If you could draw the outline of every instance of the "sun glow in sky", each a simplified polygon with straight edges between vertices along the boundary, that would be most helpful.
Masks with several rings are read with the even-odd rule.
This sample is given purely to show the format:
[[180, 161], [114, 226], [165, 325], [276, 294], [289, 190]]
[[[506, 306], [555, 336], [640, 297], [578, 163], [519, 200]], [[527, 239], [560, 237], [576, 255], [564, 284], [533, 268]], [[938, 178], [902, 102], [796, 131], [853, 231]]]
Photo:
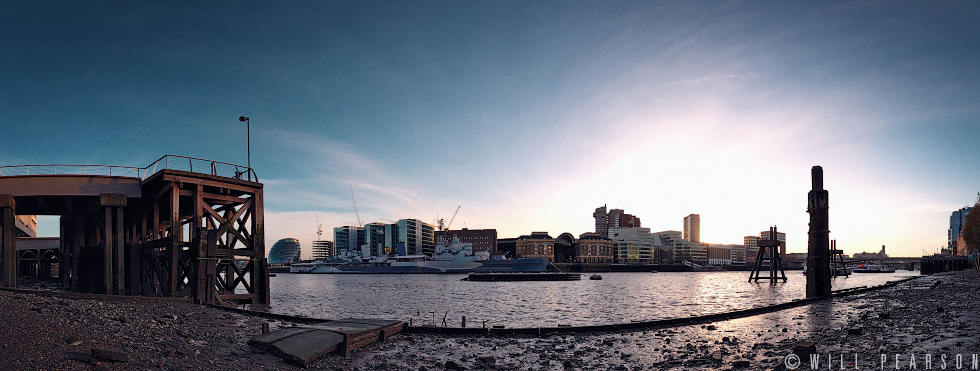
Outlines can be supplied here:
[[980, 68], [980, 5], [969, 2], [613, 2], [371, 2], [104, 2], [87, 3], [16, 2], [0, 4], [0, 28], [6, 51], [0, 55], [0, 110], [7, 142], [0, 149], [0, 165], [80, 163], [144, 166], [167, 153], [245, 164], [245, 129], [237, 116], [250, 116], [252, 164], [265, 187], [267, 246], [284, 237], [300, 238], [306, 257], [316, 232], [312, 193], [328, 240], [331, 228], [356, 223], [350, 193], [353, 188], [363, 222], [408, 218], [447, 219], [461, 206], [453, 227], [496, 228], [502, 238], [542, 231], [577, 234], [594, 230], [593, 210], [603, 204], [634, 214], [652, 231], [681, 230], [684, 215], [700, 213], [702, 242], [737, 243], [774, 225], [787, 234], [789, 253], [806, 251], [810, 167], [821, 164], [830, 196], [831, 236], [846, 253], [878, 251], [883, 244], [894, 257], [932, 253], [946, 243], [949, 213], [973, 202], [980, 187]]

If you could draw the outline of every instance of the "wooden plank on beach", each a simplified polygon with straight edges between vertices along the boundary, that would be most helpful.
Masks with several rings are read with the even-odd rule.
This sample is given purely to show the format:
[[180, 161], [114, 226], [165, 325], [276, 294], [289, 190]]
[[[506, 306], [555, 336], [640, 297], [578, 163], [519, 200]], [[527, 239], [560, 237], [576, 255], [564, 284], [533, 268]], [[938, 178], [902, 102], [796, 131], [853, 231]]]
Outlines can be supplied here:
[[325, 355], [335, 351], [342, 346], [345, 338], [342, 334], [329, 331], [296, 327], [282, 329], [254, 337], [247, 343], [252, 346], [270, 351], [280, 356], [286, 361], [304, 367]]
[[281, 329], [265, 334], [256, 336], [249, 340], [249, 345], [276, 353], [289, 362], [305, 367], [323, 355], [339, 350], [343, 351], [348, 358], [351, 351], [368, 344], [384, 339], [405, 329], [405, 322], [393, 320], [359, 319], [346, 319], [341, 321], [330, 321]]

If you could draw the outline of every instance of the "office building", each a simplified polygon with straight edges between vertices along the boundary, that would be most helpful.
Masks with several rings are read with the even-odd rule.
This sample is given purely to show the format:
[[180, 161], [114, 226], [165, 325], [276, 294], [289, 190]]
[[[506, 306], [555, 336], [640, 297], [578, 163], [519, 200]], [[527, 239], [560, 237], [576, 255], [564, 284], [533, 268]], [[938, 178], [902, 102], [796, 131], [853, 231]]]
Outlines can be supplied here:
[[299, 240], [294, 238], [285, 238], [276, 242], [269, 251], [268, 258], [268, 262], [271, 264], [283, 264], [299, 262], [300, 260], [301, 246]]
[[675, 247], [682, 239], [682, 231], [662, 231], [660, 232], [653, 233], [654, 257], [658, 262], [673, 261], [681, 261], [676, 258]]
[[613, 261], [616, 263], [651, 263], [653, 260], [653, 238], [649, 228], [635, 227], [630, 228], [609, 228], [609, 238], [613, 243]]
[[325, 261], [336, 255], [335, 254], [334, 245], [332, 241], [318, 240], [312, 242], [312, 259], [317, 260], [321, 260]]
[[402, 219], [394, 223], [385, 225], [385, 244], [388, 249], [399, 255], [413, 255], [426, 254], [430, 255], [434, 253], [435, 243], [435, 230], [434, 226], [417, 219]]
[[334, 244], [334, 248], [337, 256], [361, 256], [362, 254], [360, 247], [365, 242], [365, 237], [364, 228], [359, 226], [343, 226], [333, 228]]
[[707, 247], [707, 261], [709, 265], [726, 266], [732, 265], [732, 253], [733, 245], [709, 244]]
[[754, 265], [756, 261], [758, 254], [759, 247], [758, 246], [758, 242], [760, 238], [757, 236], [745, 236], [743, 239], [743, 243], [745, 250], [745, 259], [746, 265]]
[[392, 245], [389, 244], [386, 238], [386, 224], [380, 223], [369, 223], [364, 225], [364, 240], [361, 244], [362, 248], [367, 247], [370, 256], [386, 256], [392, 254]]
[[[957, 243], [961, 240], [960, 236], [962, 229], [966, 222], [966, 217], [973, 208], [974, 207], [966, 207], [953, 212], [950, 218], [950, 226], [948, 232], [948, 247], [952, 250], [955, 255], [967, 255], [965, 247], [965, 243]], [[964, 245], [963, 248], [959, 245]]]

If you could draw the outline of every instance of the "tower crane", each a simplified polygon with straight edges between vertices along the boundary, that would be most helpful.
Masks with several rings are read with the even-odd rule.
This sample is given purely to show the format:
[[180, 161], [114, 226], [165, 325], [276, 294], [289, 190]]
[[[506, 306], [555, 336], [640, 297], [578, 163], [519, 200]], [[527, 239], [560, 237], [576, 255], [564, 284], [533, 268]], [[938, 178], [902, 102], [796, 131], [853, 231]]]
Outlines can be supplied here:
[[353, 202], [352, 206], [356, 217], [357, 222], [359, 227], [363, 227], [363, 223], [359, 214], [356, 203], [356, 199], [352, 188], [350, 188], [351, 193]]
[[317, 226], [317, 241], [320, 241], [322, 236], [323, 231], [322, 229], [322, 225], [319, 220], [318, 215], [316, 204], [315, 192], [312, 189], [311, 191], [313, 199], [313, 205], [315, 213], [316, 220]]
[[458, 206], [450, 220], [448, 224], [444, 224], [444, 219], [439, 219], [439, 229], [442, 230], [449, 230], [461, 206], [462, 205]]

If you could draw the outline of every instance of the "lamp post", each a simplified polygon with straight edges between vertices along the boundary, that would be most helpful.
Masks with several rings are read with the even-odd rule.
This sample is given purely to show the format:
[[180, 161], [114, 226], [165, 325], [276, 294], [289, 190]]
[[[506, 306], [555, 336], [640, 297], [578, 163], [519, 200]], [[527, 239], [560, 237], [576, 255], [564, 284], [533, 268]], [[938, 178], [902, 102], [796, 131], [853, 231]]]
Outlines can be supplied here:
[[247, 157], [248, 165], [247, 163], [248, 168], [247, 172], [248, 172], [249, 179], [251, 182], [251, 176], [250, 153], [250, 125], [249, 118], [244, 116], [240, 116], [239, 119], [242, 122], [246, 122], [247, 126], [247, 153], [248, 159]]

